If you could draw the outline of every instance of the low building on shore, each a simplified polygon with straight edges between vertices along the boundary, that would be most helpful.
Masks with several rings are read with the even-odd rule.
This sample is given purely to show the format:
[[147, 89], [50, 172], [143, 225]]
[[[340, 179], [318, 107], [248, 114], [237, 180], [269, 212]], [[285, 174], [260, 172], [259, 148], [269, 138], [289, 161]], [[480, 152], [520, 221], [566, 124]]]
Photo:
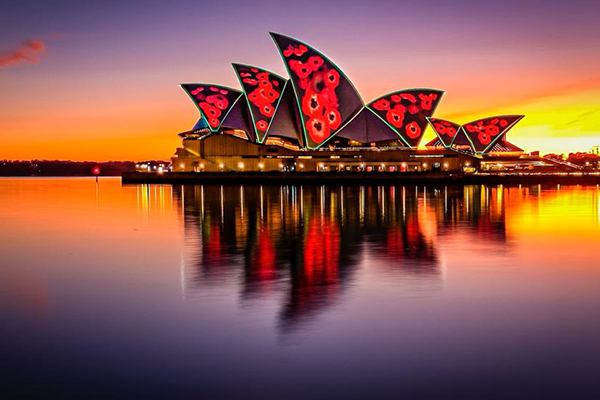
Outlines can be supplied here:
[[195, 138], [183, 138], [183, 145], [172, 159], [172, 171], [177, 172], [219, 172], [246, 171], [315, 172], [354, 171], [377, 172], [456, 171], [479, 166], [480, 159], [472, 155], [443, 149], [425, 150], [387, 147], [335, 147], [316, 150], [301, 150], [291, 149], [281, 144], [258, 144], [227, 134], [213, 134], [200, 140]]

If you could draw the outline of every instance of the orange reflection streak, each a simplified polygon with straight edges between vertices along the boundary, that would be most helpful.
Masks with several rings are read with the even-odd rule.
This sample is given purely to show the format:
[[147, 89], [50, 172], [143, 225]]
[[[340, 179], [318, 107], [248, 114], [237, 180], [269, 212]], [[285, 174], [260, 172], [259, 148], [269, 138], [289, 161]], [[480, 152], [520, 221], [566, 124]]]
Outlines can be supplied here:
[[[542, 267], [547, 270], [566, 268], [583, 270], [597, 267], [589, 262], [590, 252], [596, 251], [600, 234], [600, 223], [598, 215], [598, 204], [600, 193], [597, 187], [562, 186], [559, 188], [545, 189], [536, 186], [527, 188], [507, 188], [504, 193], [507, 232], [527, 244], [519, 247], [519, 255], [531, 261], [531, 266]], [[563, 251], [546, 251], [550, 248], [563, 249]]]

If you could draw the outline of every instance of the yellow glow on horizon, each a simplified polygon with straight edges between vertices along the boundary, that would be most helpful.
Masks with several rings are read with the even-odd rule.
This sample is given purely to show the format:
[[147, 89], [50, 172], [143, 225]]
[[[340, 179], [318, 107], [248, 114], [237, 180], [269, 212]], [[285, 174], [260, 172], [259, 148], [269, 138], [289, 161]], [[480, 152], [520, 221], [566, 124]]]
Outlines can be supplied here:
[[[600, 145], [600, 89], [594, 89], [576, 93], [559, 94], [535, 98], [531, 100], [515, 104], [508, 109], [507, 107], [492, 109], [484, 113], [479, 112], [470, 114], [461, 112], [446, 114], [435, 113], [441, 118], [446, 118], [462, 124], [480, 118], [494, 115], [511, 114], [524, 114], [525, 118], [515, 125], [508, 133], [508, 140], [527, 151], [534, 151], [538, 150], [543, 154], [555, 152], [568, 154], [569, 152], [588, 151], [594, 146]], [[436, 137], [432, 130], [428, 129], [421, 146]]]
[[[93, 107], [87, 104], [64, 109], [57, 105], [47, 104], [31, 116], [29, 107], [16, 106], [0, 120], [0, 159], [58, 159], [107, 161], [112, 160], [125, 160], [168, 159], [182, 143], [176, 133], [190, 129], [198, 118], [198, 111], [180, 91], [169, 91], [155, 96], [161, 100], [136, 99], [128, 98], [125, 104], [115, 104], [109, 98], [102, 99]], [[563, 93], [559, 92], [517, 100], [513, 103], [507, 102], [496, 108], [464, 112], [473, 106], [461, 105], [460, 93], [444, 99], [434, 115], [462, 123], [483, 117], [501, 114], [524, 114], [525, 118], [516, 125], [507, 136], [510, 141], [528, 151], [540, 150], [543, 154], [554, 152], [567, 153], [575, 151], [587, 151], [592, 147], [600, 144], [600, 87], [593, 87], [579, 91], [570, 88]], [[429, 127], [422, 142], [422, 146], [436, 136]]]

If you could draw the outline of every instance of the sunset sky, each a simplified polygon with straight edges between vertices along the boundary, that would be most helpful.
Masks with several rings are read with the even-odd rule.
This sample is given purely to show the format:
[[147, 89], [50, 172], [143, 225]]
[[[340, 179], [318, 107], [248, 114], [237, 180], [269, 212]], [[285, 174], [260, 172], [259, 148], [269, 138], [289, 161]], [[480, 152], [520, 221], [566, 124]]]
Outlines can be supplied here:
[[[268, 32], [273, 31], [296, 37], [322, 51], [345, 71], [367, 102], [390, 91], [416, 87], [431, 87], [447, 91], [434, 116], [462, 123], [496, 114], [523, 114], [527, 116], [508, 134], [511, 141], [527, 150], [554, 152], [587, 151], [600, 140], [600, 1], [583, 0], [560, 1], [544, 0], [485, 2], [480, 0], [360, 1], [329, 0], [273, 1], [189, 0], [185, 1], [1, 1], [0, 6], [0, 159], [144, 160], [169, 158], [180, 143], [176, 133], [192, 128], [199, 113], [177, 84], [185, 82], [210, 82], [239, 87], [231, 62], [254, 64], [286, 76], [282, 61]], [[422, 143], [435, 136], [429, 129]]]

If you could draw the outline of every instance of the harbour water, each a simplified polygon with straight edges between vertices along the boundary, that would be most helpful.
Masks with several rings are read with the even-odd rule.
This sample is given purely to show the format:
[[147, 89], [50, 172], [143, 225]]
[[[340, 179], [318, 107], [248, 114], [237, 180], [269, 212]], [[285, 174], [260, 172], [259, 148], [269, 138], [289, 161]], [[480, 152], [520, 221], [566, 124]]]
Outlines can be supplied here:
[[3, 398], [337, 399], [458, 398], [593, 398], [600, 373], [600, 190], [599, 186], [533, 186], [273, 185], [122, 185], [119, 179], [61, 178], [0, 178], [0, 390]]

